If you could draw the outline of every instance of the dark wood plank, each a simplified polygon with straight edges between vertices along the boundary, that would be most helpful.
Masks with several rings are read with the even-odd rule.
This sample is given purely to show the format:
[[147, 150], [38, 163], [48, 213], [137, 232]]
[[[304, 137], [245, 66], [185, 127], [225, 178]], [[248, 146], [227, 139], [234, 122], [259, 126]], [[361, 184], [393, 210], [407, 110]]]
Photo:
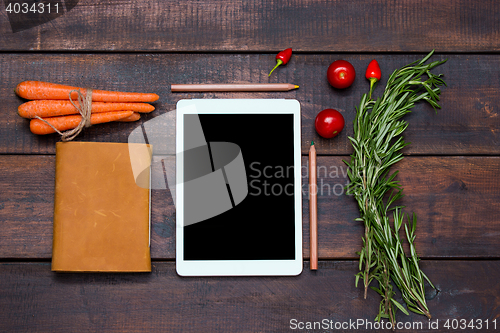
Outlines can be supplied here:
[[[49, 22], [30, 29], [13, 33], [4, 9], [0, 13], [0, 50], [80, 50], [131, 51], [270, 51], [292, 47], [298, 51], [363, 52], [387, 51], [400, 52], [417, 51], [424, 52], [434, 48], [441, 52], [500, 51], [499, 26], [500, 4], [495, 0], [477, 1], [443, 0], [437, 4], [430, 0], [392, 2], [367, 0], [352, 2], [334, 0], [279, 2], [264, 0], [249, 3], [226, 0], [214, 2], [208, 0], [175, 2], [158, 0], [143, 2], [121, 0], [113, 1], [65, 0], [65, 4], [78, 2], [77, 6], [63, 15]], [[26, 18], [26, 28], [34, 25], [33, 20]]]
[[[401, 170], [396, 179], [400, 180], [406, 196], [399, 203], [406, 206], [405, 213], [416, 212], [418, 220], [416, 247], [419, 254], [425, 258], [496, 257], [500, 257], [500, 247], [497, 240], [500, 233], [500, 220], [496, 217], [500, 211], [500, 179], [497, 175], [500, 171], [500, 157], [406, 157], [392, 170]], [[345, 195], [337, 195], [342, 193], [341, 186], [348, 182], [344, 175], [347, 171], [340, 157], [323, 157], [318, 160], [321, 168], [318, 174], [319, 195], [318, 199], [319, 229], [319, 257], [324, 258], [351, 258], [361, 245], [360, 240], [363, 230], [361, 224], [353, 220], [359, 216], [357, 205], [353, 199]], [[308, 201], [303, 199], [303, 223], [308, 225]], [[308, 231], [306, 227], [304, 238], [304, 246], [308, 245]], [[303, 157], [303, 165], [308, 161]], [[307, 183], [307, 176], [302, 180]], [[340, 172], [337, 178], [337, 168]]]
[[[407, 206], [407, 212], [416, 212], [419, 218], [416, 247], [423, 258], [489, 258], [499, 258], [500, 210], [500, 157], [413, 157], [409, 156], [396, 166], [400, 171], [399, 177], [407, 195], [400, 203]], [[54, 156], [5, 156], [0, 156], [0, 185], [3, 190], [0, 194], [0, 258], [51, 258], [54, 176]], [[341, 157], [319, 157], [318, 183], [319, 187], [318, 207], [319, 225], [319, 258], [354, 258], [361, 245], [362, 225], [354, 220], [358, 215], [358, 209], [354, 200], [344, 194], [343, 187], [347, 181], [344, 175], [347, 171]], [[154, 190], [152, 194], [152, 257], [158, 259], [175, 259], [175, 208], [168, 190]], [[303, 224], [304, 256], [308, 258], [309, 216], [307, 194], [307, 158], [303, 156]]]
[[[266, 74], [274, 62], [273, 55], [202, 54], [0, 54], [2, 69], [0, 76], [0, 98], [3, 104], [3, 115], [0, 119], [0, 153], [54, 153], [58, 135], [36, 136], [29, 132], [28, 121], [19, 117], [16, 112], [17, 108], [23, 101], [13, 93], [14, 87], [23, 80], [39, 80], [113, 90], [155, 92], [160, 95], [160, 100], [155, 103], [157, 110], [143, 117], [142, 122], [174, 109], [177, 101], [184, 98], [294, 98], [300, 101], [302, 108], [302, 135], [303, 153], [307, 153], [311, 140], [315, 140], [319, 154], [347, 155], [352, 152], [347, 136], [352, 134], [352, 123], [361, 95], [367, 92], [368, 84], [363, 74], [369, 61], [375, 57], [379, 60], [383, 71], [382, 84], [376, 88], [375, 95], [380, 94], [387, 78], [392, 71], [420, 57], [420, 55], [344, 55], [334, 54], [312, 55], [295, 55], [289, 64], [281, 68], [269, 79]], [[405, 134], [407, 140], [413, 144], [405, 149], [405, 154], [447, 154], [458, 155], [481, 154], [500, 154], [500, 118], [497, 113], [500, 102], [500, 57], [492, 55], [451, 55], [448, 62], [436, 70], [444, 74], [449, 87], [444, 88], [441, 100], [443, 109], [436, 114], [430, 106], [421, 104], [416, 106], [413, 113], [407, 116], [410, 125]], [[291, 82], [301, 85], [300, 89], [285, 93], [170, 93], [170, 83], [275, 82]], [[329, 140], [321, 139], [314, 130], [315, 115], [324, 108], [335, 108], [342, 112], [346, 121], [346, 128], [337, 138]], [[83, 141], [126, 142], [129, 134], [138, 125], [127, 123], [95, 125], [87, 130], [77, 139]], [[330, 87], [326, 79], [326, 71], [330, 63], [338, 58], [344, 58], [352, 62], [358, 72], [356, 81], [351, 88], [340, 91]], [[443, 59], [443, 55], [437, 55], [434, 59]]]
[[[56, 274], [51, 272], [49, 263], [0, 263], [0, 331], [26, 331], [31, 330], [56, 332], [81, 331], [111, 331], [126, 332], [130, 331], [209, 332], [285, 332], [293, 328], [293, 318], [298, 322], [348, 322], [360, 319], [372, 323], [378, 308], [379, 296], [372, 290], [364, 301], [362, 288], [355, 288], [353, 278], [357, 268], [357, 262], [319, 262], [319, 271], [310, 272], [306, 261], [303, 273], [296, 277], [242, 277], [180, 278], [175, 271], [175, 262], [158, 262], [153, 264], [153, 271], [149, 274]], [[444, 325], [447, 319], [488, 320], [490, 324], [495, 318], [498, 330], [500, 317], [497, 311], [500, 305], [498, 296], [500, 267], [500, 261], [423, 261], [422, 267], [435, 284], [437, 291], [428, 291], [428, 304], [434, 321], [438, 320], [439, 330], [429, 330], [427, 318], [411, 313], [409, 317], [399, 312], [396, 318], [398, 322], [421, 325], [422, 329], [408, 330], [396, 330], [403, 332], [445, 332]], [[328, 330], [317, 327], [317, 331], [338, 331], [333, 327]], [[363, 325], [357, 328], [362, 331], [370, 331]], [[300, 330], [310, 332], [314, 330]]]

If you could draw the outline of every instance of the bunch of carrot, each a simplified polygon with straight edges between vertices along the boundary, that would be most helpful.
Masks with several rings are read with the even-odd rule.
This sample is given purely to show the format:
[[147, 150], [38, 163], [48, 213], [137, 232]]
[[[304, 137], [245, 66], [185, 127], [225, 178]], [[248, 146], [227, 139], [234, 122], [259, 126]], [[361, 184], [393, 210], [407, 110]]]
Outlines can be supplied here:
[[[18, 96], [31, 100], [19, 106], [18, 113], [21, 117], [30, 119], [30, 129], [32, 133], [41, 135], [55, 133], [54, 127], [61, 132], [77, 127], [83, 118], [69, 99], [69, 95], [72, 90], [80, 90], [83, 95], [87, 89], [39, 81], [24, 81], [17, 85], [15, 91]], [[148, 113], [156, 109], [148, 103], [158, 100], [159, 95], [151, 93], [138, 93], [92, 90], [92, 107], [90, 120], [92, 125], [114, 121], [128, 122], [140, 120], [140, 113]], [[78, 92], [71, 92], [71, 98], [78, 107]], [[37, 118], [37, 116], [51, 124], [53, 128], [43, 121]]]

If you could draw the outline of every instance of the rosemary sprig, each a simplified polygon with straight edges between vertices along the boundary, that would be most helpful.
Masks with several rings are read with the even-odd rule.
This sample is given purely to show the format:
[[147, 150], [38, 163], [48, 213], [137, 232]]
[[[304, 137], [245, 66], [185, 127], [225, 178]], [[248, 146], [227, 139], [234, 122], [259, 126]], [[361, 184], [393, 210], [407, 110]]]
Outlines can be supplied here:
[[[419, 258], [414, 246], [416, 223], [416, 215], [404, 226], [405, 236], [410, 246], [410, 255], [405, 254], [399, 232], [404, 222], [403, 207], [392, 205], [403, 196], [403, 190], [395, 178], [398, 172], [390, 173], [390, 168], [404, 158], [401, 151], [407, 144], [401, 135], [408, 126], [408, 122], [401, 119], [420, 101], [426, 101], [435, 109], [440, 108], [439, 103], [440, 86], [445, 84], [440, 75], [434, 75], [429, 71], [446, 61], [437, 61], [425, 64], [432, 55], [433, 51], [425, 57], [394, 71], [388, 80], [383, 96], [374, 101], [367, 94], [363, 95], [354, 120], [354, 136], [349, 138], [354, 149], [350, 162], [343, 161], [347, 164], [350, 182], [347, 188], [347, 194], [353, 195], [357, 202], [360, 210], [360, 217], [355, 220], [364, 222], [365, 231], [362, 250], [358, 253], [360, 257], [359, 272], [356, 276], [356, 287], [359, 280], [363, 281], [366, 296], [368, 288], [374, 279], [378, 282], [378, 288], [370, 287], [382, 296], [376, 321], [387, 317], [394, 325], [397, 308], [408, 315], [405, 308], [394, 299], [393, 282], [400, 291], [407, 307], [411, 311], [431, 317], [425, 298], [424, 279], [433, 285], [419, 267]], [[392, 225], [389, 221], [392, 210]], [[421, 78], [426, 75], [426, 79]]]

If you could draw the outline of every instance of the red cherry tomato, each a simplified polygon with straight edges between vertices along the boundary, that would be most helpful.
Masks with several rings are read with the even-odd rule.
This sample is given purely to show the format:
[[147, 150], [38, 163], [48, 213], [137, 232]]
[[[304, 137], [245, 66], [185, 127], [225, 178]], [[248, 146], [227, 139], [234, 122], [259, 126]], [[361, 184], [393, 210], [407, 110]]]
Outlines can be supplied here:
[[329, 67], [327, 71], [327, 77], [330, 84], [334, 87], [340, 89], [346, 88], [350, 86], [354, 82], [356, 74], [353, 66], [348, 62], [344, 60], [337, 60], [332, 63]]
[[344, 119], [341, 113], [336, 110], [332, 109], [325, 109], [318, 114], [315, 120], [315, 128], [319, 135], [325, 138], [331, 138], [337, 136], [341, 132], [344, 127], [345, 123]]

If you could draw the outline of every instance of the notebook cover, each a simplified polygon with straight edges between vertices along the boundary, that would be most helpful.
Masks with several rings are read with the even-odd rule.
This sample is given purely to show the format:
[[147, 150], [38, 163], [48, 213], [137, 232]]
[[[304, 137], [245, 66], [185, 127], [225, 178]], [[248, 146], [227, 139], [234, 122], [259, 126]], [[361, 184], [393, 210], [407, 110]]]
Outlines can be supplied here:
[[[150, 168], [152, 149], [151, 145], [119, 143], [69, 142], [57, 142], [56, 147], [56, 169], [52, 267], [52, 271], [77, 272], [151, 272], [150, 245]], [[137, 185], [130, 159], [131, 150], [135, 166], [142, 165], [146, 171], [141, 174], [140, 179], [146, 186]]]

